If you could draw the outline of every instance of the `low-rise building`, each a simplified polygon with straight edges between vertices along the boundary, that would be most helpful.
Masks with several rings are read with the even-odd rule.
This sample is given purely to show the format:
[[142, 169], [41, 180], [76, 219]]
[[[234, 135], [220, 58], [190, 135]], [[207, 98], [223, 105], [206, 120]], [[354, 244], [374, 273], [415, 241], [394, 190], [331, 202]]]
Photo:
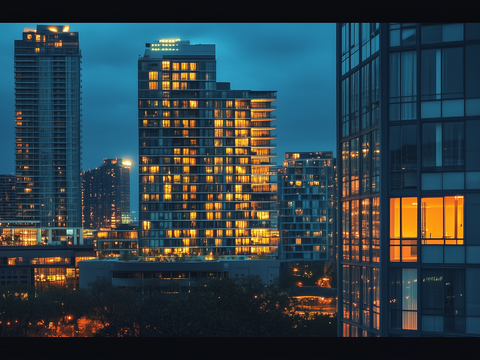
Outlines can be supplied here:
[[80, 270], [80, 288], [87, 288], [89, 283], [100, 277], [112, 282], [112, 285], [120, 287], [130, 287], [140, 286], [148, 281], [155, 281], [162, 285], [174, 284], [180, 288], [192, 285], [194, 281], [211, 277], [222, 278], [239, 278], [257, 274], [265, 284], [272, 283], [279, 275], [280, 260], [242, 259], [235, 259], [228, 257], [217, 260], [206, 260], [202, 257], [197, 257], [195, 261], [141, 261], [125, 261], [115, 258], [83, 261], [79, 264]]

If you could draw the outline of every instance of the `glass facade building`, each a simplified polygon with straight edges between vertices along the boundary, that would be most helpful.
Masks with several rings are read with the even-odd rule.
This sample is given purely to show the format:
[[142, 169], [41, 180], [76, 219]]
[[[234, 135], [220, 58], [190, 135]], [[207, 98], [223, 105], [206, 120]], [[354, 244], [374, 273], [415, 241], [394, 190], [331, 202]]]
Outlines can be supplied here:
[[82, 244], [81, 189], [80, 173], [81, 163], [81, 114], [80, 110], [81, 92], [80, 66], [81, 58], [77, 32], [71, 32], [68, 26], [58, 26], [38, 25], [36, 30], [24, 30], [22, 40], [15, 40], [15, 92], [16, 180], [18, 221], [38, 221], [41, 228], [47, 230], [43, 236], [48, 244]]
[[278, 227], [280, 235], [279, 255], [281, 261], [326, 261], [335, 259], [335, 196], [335, 160], [332, 152], [300, 152], [298, 153], [286, 153], [282, 168], [278, 172]]
[[437, 24], [405, 23], [337, 23], [337, 150], [343, 159], [338, 163], [339, 185], [339, 236], [339, 336], [480, 336], [480, 249], [478, 213], [480, 209], [480, 166], [478, 134], [480, 130], [480, 24], [461, 23]]
[[120, 224], [130, 224], [130, 177], [131, 161], [119, 159], [104, 159], [102, 166], [91, 170], [87, 170], [82, 173], [82, 195], [83, 225], [85, 229], [117, 228]]
[[177, 255], [271, 255], [277, 252], [278, 238], [271, 235], [275, 229], [271, 220], [276, 210], [275, 175], [271, 170], [275, 136], [273, 132], [275, 91], [230, 90], [230, 84], [216, 82], [216, 68], [215, 45], [195, 44], [177, 39], [163, 39], [146, 45], [145, 55], [138, 60], [139, 114], [139, 203], [140, 246], [146, 254]]

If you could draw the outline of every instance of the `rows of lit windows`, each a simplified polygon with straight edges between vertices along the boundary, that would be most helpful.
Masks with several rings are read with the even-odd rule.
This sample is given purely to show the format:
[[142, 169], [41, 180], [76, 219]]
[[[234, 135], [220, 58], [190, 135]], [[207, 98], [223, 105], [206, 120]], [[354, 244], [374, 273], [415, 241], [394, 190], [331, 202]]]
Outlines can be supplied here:
[[341, 203], [342, 229], [342, 258], [345, 260], [368, 262], [379, 262], [380, 254], [380, 198], [367, 199], [347, 201]]

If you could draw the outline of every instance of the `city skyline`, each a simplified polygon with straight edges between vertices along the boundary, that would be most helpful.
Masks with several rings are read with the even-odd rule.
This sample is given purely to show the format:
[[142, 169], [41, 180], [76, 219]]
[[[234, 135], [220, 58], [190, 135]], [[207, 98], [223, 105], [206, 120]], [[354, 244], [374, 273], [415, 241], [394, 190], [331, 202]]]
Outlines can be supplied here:
[[[278, 89], [277, 112], [277, 165], [282, 161], [285, 151], [306, 151], [335, 150], [335, 126], [334, 89], [335, 83], [334, 24], [92, 24], [64, 23], [69, 25], [72, 31], [78, 32], [82, 47], [82, 148], [82, 170], [94, 168], [105, 158], [132, 159], [132, 211], [138, 211], [138, 152], [136, 140], [137, 99], [137, 60], [146, 43], [167, 37], [190, 39], [192, 43], [215, 44], [218, 63], [218, 81], [229, 81], [233, 88]], [[0, 40], [2, 50], [0, 57], [0, 94], [4, 100], [0, 103], [0, 118], [3, 126], [0, 135], [0, 151], [4, 154], [0, 167], [0, 174], [14, 173], [14, 102], [13, 98], [14, 72], [11, 65], [14, 39], [26, 28], [36, 28], [36, 23], [20, 24], [0, 24], [4, 36]], [[305, 132], [304, 128], [311, 128], [317, 122], [322, 122], [322, 131]], [[331, 71], [320, 70], [330, 67]]]

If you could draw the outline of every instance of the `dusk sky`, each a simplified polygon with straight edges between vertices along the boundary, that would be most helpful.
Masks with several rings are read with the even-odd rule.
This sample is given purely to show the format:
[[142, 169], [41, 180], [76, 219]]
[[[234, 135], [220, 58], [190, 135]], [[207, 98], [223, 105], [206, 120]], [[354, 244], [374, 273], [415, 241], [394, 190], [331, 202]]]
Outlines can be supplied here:
[[259, 90], [277, 91], [277, 96], [275, 116], [277, 155], [276, 164], [281, 165], [285, 152], [302, 151], [334, 151], [335, 156], [335, 24], [331, 23], [245, 23], [202, 23], [174, 24], [154, 23], [65, 23], [0, 23], [0, 151], [0, 174], [13, 174], [15, 170], [14, 145], [14, 40], [21, 40], [24, 29], [36, 29], [37, 24], [50, 25], [70, 25], [70, 30], [79, 33], [79, 43], [82, 54], [82, 146], [82, 169], [87, 170], [103, 165], [103, 158], [114, 158], [131, 159], [133, 163], [131, 177], [131, 209], [138, 212], [138, 117], [137, 64], [139, 55], [144, 55], [145, 43], [156, 41], [162, 38], [177, 38], [189, 40], [191, 44], [216, 44], [217, 82], [231, 82], [231, 90]]

